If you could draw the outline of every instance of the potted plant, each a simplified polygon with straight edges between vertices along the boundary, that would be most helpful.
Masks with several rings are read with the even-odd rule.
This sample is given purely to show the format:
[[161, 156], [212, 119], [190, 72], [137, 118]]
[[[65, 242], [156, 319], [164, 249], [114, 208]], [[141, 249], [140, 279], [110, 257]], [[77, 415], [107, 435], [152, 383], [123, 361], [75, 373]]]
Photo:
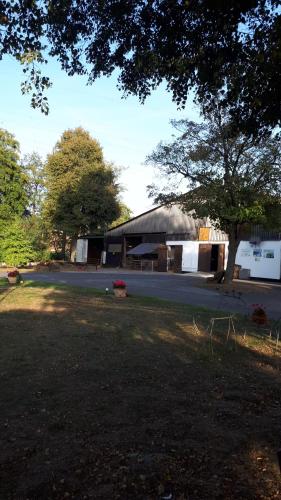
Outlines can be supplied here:
[[19, 280], [20, 279], [20, 275], [19, 271], [15, 269], [15, 270], [8, 272], [7, 276], [10, 284], [16, 284]]
[[127, 297], [127, 293], [126, 284], [123, 280], [115, 280], [113, 283], [113, 291], [115, 296], [118, 297], [123, 297], [121, 298]]
[[261, 304], [253, 304], [252, 307], [254, 308], [252, 313], [252, 317], [251, 318], [253, 322], [259, 325], [263, 325], [267, 323], [267, 315], [265, 309], [265, 307]]

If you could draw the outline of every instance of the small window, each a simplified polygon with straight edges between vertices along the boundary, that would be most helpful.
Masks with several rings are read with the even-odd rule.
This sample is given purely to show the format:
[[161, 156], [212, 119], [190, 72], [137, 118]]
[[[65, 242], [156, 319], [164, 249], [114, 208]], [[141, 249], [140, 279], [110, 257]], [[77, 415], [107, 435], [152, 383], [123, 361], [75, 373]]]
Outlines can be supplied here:
[[109, 244], [108, 247], [108, 252], [111, 253], [121, 253], [122, 249], [122, 244]]

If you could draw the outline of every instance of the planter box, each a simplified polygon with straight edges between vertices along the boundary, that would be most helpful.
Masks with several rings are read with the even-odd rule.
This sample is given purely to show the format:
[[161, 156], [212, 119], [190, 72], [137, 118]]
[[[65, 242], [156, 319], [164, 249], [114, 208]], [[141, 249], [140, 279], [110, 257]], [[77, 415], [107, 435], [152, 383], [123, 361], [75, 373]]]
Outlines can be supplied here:
[[127, 297], [127, 292], [126, 288], [114, 288], [113, 291], [115, 296], [119, 298], [123, 298]]

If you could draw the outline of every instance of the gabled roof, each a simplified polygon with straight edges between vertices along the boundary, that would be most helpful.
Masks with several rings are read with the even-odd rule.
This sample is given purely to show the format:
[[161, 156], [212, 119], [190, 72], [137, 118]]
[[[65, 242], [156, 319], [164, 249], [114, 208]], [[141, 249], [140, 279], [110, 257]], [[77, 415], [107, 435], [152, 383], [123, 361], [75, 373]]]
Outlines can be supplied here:
[[160, 206], [141, 214], [118, 226], [107, 231], [105, 236], [119, 236], [126, 234], [164, 233], [168, 235], [181, 234], [185, 234], [191, 239], [197, 238], [198, 228], [207, 226], [212, 228], [212, 240], [223, 240], [228, 239], [224, 233], [213, 228], [208, 218], [201, 219], [197, 219], [192, 216], [192, 213], [185, 213], [177, 204], [171, 206]]
[[155, 207], [143, 213], [133, 217], [127, 221], [124, 222], [115, 226], [107, 231], [108, 232], [110, 232], [123, 226], [128, 224], [137, 219], [144, 216], [145, 215], [155, 211], [162, 207], [163, 206], [157, 206], [159, 207]]

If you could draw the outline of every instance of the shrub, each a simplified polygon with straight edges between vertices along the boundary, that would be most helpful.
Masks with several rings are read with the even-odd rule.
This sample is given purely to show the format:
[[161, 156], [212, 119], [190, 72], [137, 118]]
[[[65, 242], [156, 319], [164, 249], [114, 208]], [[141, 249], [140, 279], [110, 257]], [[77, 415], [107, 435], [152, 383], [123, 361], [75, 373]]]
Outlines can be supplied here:
[[49, 258], [52, 260], [64, 260], [65, 256], [64, 253], [60, 252], [50, 252], [49, 254]]
[[265, 308], [263, 304], [252, 304], [253, 309], [252, 316], [252, 321], [256, 323], [257, 324], [262, 325], [267, 323], [267, 316]]
[[23, 227], [21, 219], [14, 219], [11, 223], [6, 226], [3, 232], [1, 244], [1, 258], [7, 265], [12, 266], [17, 266], [25, 265], [30, 262], [36, 259], [36, 253], [33, 248], [30, 240]]

